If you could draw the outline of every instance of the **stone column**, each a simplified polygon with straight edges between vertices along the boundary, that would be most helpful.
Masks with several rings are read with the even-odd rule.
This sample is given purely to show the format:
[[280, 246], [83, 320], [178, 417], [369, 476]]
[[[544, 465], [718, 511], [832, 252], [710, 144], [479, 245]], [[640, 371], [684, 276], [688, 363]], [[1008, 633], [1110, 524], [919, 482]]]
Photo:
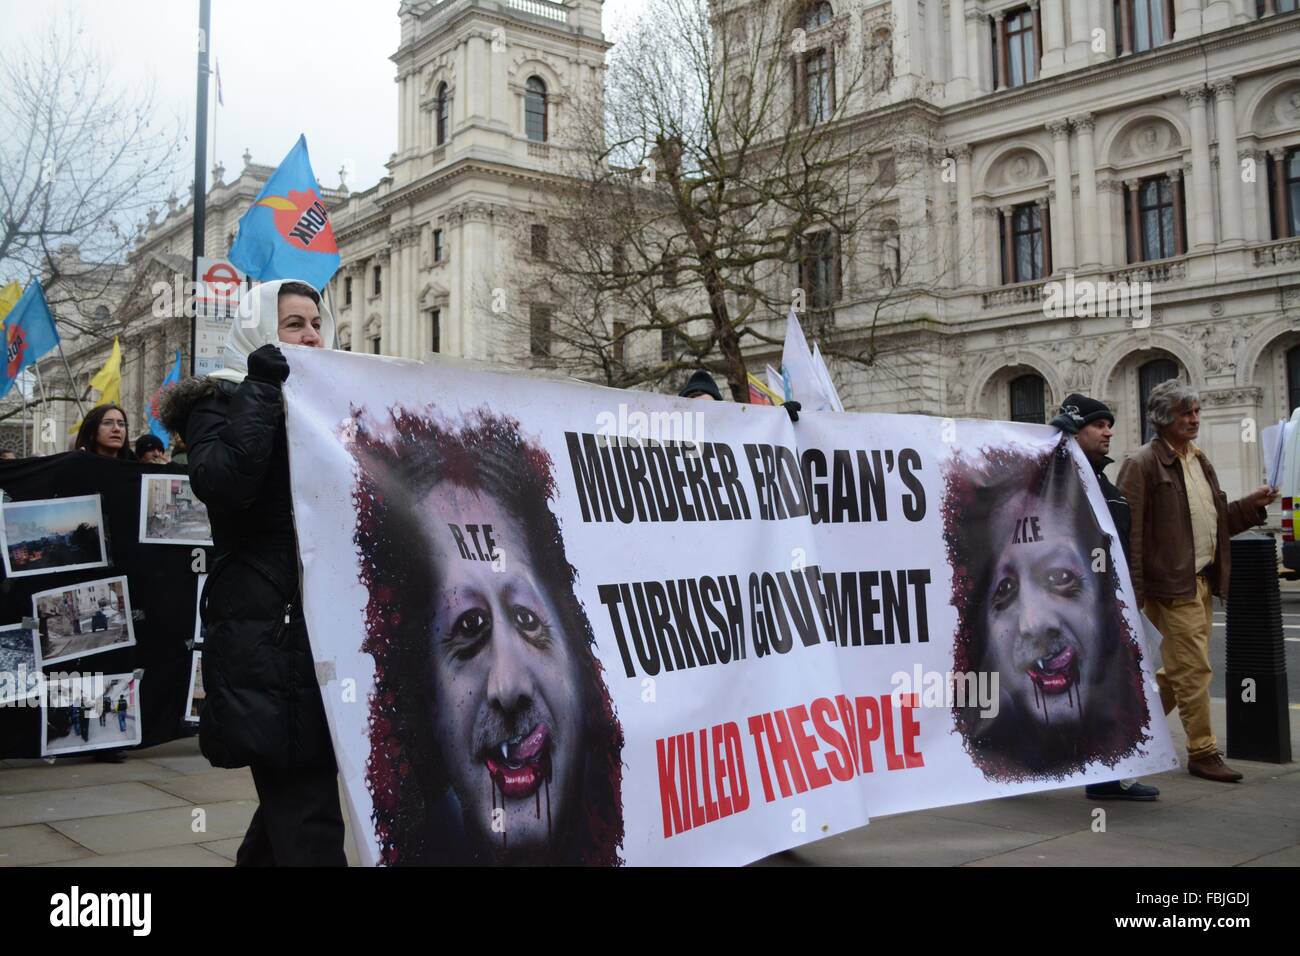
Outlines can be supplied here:
[[1173, 38], [1175, 42], [1201, 35], [1202, 23], [1201, 19], [1202, 7], [1202, 0], [1176, 0], [1175, 27]]
[[407, 231], [405, 250], [407, 265], [407, 282], [406, 286], [407, 314], [406, 357], [418, 359], [423, 357], [427, 337], [422, 334], [423, 318], [420, 311], [419, 294], [419, 243], [420, 229], [416, 226], [408, 226]]
[[[894, 14], [895, 28], [894, 37], [895, 49], [899, 51], [898, 76], [903, 77], [912, 77], [923, 76], [927, 73], [926, 60], [927, 39], [924, 33], [924, 25], [920, 19], [920, 9], [918, 0], [894, 0], [892, 7]], [[910, 95], [915, 83], [914, 79], [908, 81], [909, 89], [905, 95]]]
[[998, 11], [994, 16], [993, 36], [996, 83], [996, 89], [1006, 89], [1009, 85], [1009, 71], [1005, 16], [1004, 12]]
[[1241, 178], [1241, 170], [1237, 160], [1237, 132], [1235, 114], [1235, 77], [1221, 77], [1212, 82], [1216, 105], [1216, 130], [1218, 138], [1220, 218], [1220, 247], [1241, 245], [1243, 238], [1242, 206], [1244, 201]]
[[1042, 71], [1044, 76], [1060, 72], [1064, 68], [1065, 58], [1065, 44], [1063, 0], [1042, 0], [1041, 7], [1043, 22], [1042, 30], [1044, 47], [1042, 65]]
[[903, 143], [896, 150], [897, 193], [900, 217], [900, 240], [902, 259], [906, 270], [910, 264], [924, 264], [930, 253], [932, 236], [926, 214], [925, 190], [928, 173], [925, 160], [927, 152], [923, 143], [912, 141]]
[[976, 249], [974, 282], [980, 288], [990, 288], [999, 284], [999, 259], [1000, 247], [996, 230], [997, 210], [989, 206], [981, 206], [974, 210], [975, 224], [975, 236], [974, 241]]
[[1122, 183], [1114, 180], [1105, 180], [1097, 184], [1099, 203], [1098, 215], [1100, 224], [1100, 234], [1099, 241], [1101, 266], [1106, 269], [1117, 268], [1124, 263], [1124, 231], [1122, 223], [1122, 202], [1123, 188]]
[[1138, 200], [1139, 181], [1135, 179], [1125, 179], [1124, 183], [1125, 191], [1125, 212], [1126, 258], [1129, 263], [1135, 263], [1143, 261], [1143, 248]]
[[1282, 148], [1274, 148], [1267, 151], [1274, 170], [1274, 181], [1270, 221], [1271, 231], [1265, 233], [1266, 237], [1271, 237], [1274, 233], [1279, 239], [1287, 237], [1289, 226], [1286, 215], [1287, 211], [1286, 195], [1283, 181], [1286, 158], [1286, 150]]
[[358, 259], [346, 266], [346, 275], [352, 279], [352, 298], [350, 306], [350, 320], [352, 351], [357, 352], [366, 352], [364, 327], [366, 298], [365, 287], [365, 279], [368, 266], [366, 260]]
[[1069, 10], [1070, 32], [1070, 41], [1066, 54], [1066, 62], [1072, 65], [1085, 65], [1089, 58], [1089, 0], [1070, 0], [1066, 5]]
[[944, 29], [942, 0], [926, 0], [926, 29], [928, 41], [927, 79], [932, 83], [941, 84], [947, 79], [944, 63], [947, 58], [944, 51]]
[[959, 269], [959, 284], [968, 285], [975, 283], [974, 263], [976, 259], [974, 221], [972, 203], [972, 170], [971, 166], [972, 150], [968, 145], [961, 145], [954, 148], [953, 153], [956, 160], [958, 221], [958, 239], [959, 247], [956, 252]]
[[1243, 183], [1244, 206], [1243, 213], [1243, 224], [1244, 236], [1247, 242], [1268, 241], [1268, 173], [1267, 168], [1268, 158], [1266, 153], [1257, 149], [1245, 149], [1238, 153], [1238, 168], [1248, 159], [1252, 162], [1254, 182], [1247, 184]]
[[1042, 77], [1043, 40], [1041, 0], [1030, 0], [1029, 5], [1034, 25], [1033, 40], [1036, 56], [1035, 61], [1030, 69], [1031, 76], [1036, 79]]
[[948, 99], [954, 101], [966, 98], [969, 94], [969, 76], [967, 60], [967, 47], [965, 5], [965, 0], [949, 0], [949, 39], [951, 74], [948, 84]]
[[984, 30], [987, 20], [986, 15], [977, 10], [968, 10], [966, 14], [966, 30], [968, 70], [970, 78], [970, 92], [972, 96], [987, 92], [991, 89], [992, 84], [988, 77], [989, 66], [987, 52], [989, 45], [984, 35]]
[[[952, 251], [951, 192], [943, 177], [946, 158], [942, 152], [935, 150], [930, 157], [930, 194], [933, 198], [931, 206], [935, 228], [934, 240], [935, 254], [934, 266], [941, 287], [950, 288], [958, 284], [955, 269], [956, 258]], [[955, 160], [952, 164], [955, 173]]]
[[1057, 271], [1070, 271], [1076, 266], [1074, 231], [1073, 197], [1069, 150], [1069, 124], [1064, 120], [1055, 120], [1046, 125], [1053, 138], [1055, 177], [1055, 193], [1057, 213], [1053, 228], [1055, 243], [1054, 264]]
[[468, 42], [462, 42], [455, 49], [454, 54], [456, 62], [456, 78], [451, 107], [451, 127], [448, 131], [448, 136], [450, 141], [452, 129], [458, 128], [470, 115], [470, 84], [467, 79], [468, 75]]
[[1052, 242], [1052, 227], [1050, 209], [1050, 199], [1048, 195], [1034, 201], [1039, 213], [1039, 219], [1042, 229], [1043, 255], [1043, 273], [1045, 278], [1051, 275], [1054, 269], [1051, 246]]
[[1014, 247], [1013, 216], [1014, 208], [1011, 204], [997, 207], [996, 212], [1000, 226], [996, 240], [999, 253], [1000, 272], [997, 278], [999, 284], [1006, 285], [1021, 281], [1026, 281], [1028, 277], [1018, 276], [1015, 260]]
[[[376, 252], [375, 263], [381, 267], [383, 290], [378, 307], [381, 319], [380, 324], [381, 354], [392, 354], [392, 344], [395, 326], [394, 303], [396, 298], [394, 294], [396, 277], [395, 272], [395, 259], [392, 254], [391, 247], [386, 247]], [[370, 351], [368, 341], [365, 346], [366, 351]]]
[[1081, 266], [1086, 269], [1099, 267], [1100, 263], [1101, 208], [1097, 198], [1094, 146], [1094, 118], [1089, 112], [1074, 117], [1072, 121], [1076, 135], [1077, 162], [1079, 177], [1080, 232], [1082, 239], [1082, 255]]
[[1192, 241], [1191, 245], [1197, 252], [1214, 248], [1214, 238], [1210, 156], [1206, 112], [1207, 89], [1202, 86], [1181, 90], [1187, 104], [1192, 142], [1192, 187], [1190, 196], [1193, 213], [1190, 229]]
[[1173, 224], [1175, 256], [1183, 254], [1187, 248], [1184, 217], [1185, 203], [1184, 186], [1182, 180], [1183, 171], [1179, 169], [1169, 171], [1166, 175], [1171, 185], [1170, 193], [1174, 208]]

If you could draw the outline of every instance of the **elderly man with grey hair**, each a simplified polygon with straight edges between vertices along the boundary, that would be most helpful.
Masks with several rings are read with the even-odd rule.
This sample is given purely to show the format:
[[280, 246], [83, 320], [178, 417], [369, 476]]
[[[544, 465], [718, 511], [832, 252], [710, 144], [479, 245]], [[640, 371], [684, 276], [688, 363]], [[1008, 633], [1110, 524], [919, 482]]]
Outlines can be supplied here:
[[1156, 427], [1158, 435], [1126, 459], [1118, 475], [1118, 486], [1132, 509], [1132, 525], [1128, 558], [1138, 604], [1163, 636], [1161, 647], [1164, 665], [1156, 674], [1165, 713], [1177, 706], [1186, 732], [1189, 773], [1218, 782], [1239, 782], [1243, 776], [1223, 763], [1211, 723], [1209, 693], [1211, 678], [1209, 643], [1212, 621], [1212, 595], [1225, 595], [1230, 573], [1230, 537], [1266, 520], [1265, 509], [1277, 496], [1277, 490], [1264, 485], [1238, 501], [1228, 502], [1208, 457], [1193, 443], [1199, 432], [1199, 395], [1182, 381], [1170, 380], [1150, 391], [1147, 417]]

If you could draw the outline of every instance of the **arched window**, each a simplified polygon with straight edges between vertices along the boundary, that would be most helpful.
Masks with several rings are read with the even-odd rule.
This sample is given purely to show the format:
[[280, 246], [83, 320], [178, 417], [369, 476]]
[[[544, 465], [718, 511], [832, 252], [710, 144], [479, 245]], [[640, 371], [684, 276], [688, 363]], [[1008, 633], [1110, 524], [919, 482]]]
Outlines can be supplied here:
[[447, 83], [443, 82], [438, 85], [436, 96], [436, 145], [442, 146], [447, 141], [449, 113], [449, 99]]
[[807, 31], [814, 30], [830, 22], [833, 16], [831, 4], [822, 0], [816, 0], [805, 8], [802, 26]]
[[1179, 368], [1176, 362], [1170, 359], [1161, 358], [1148, 361], [1138, 368], [1139, 390], [1139, 409], [1141, 428], [1141, 442], [1145, 443], [1155, 436], [1155, 427], [1148, 421], [1147, 406], [1149, 395], [1156, 386], [1166, 381], [1179, 378]]
[[541, 78], [534, 75], [529, 77], [526, 82], [525, 105], [525, 115], [526, 135], [528, 139], [537, 142], [545, 142], [548, 138], [547, 105], [547, 92], [545, 83]]
[[1045, 381], [1040, 375], [1031, 373], [1019, 376], [1010, 382], [1010, 420], [1014, 422], [1045, 424], [1046, 420]]
[[110, 319], [110, 311], [107, 306], [101, 304], [96, 307], [94, 313], [94, 318], [97, 323], [107, 323]]
[[1287, 393], [1288, 397], [1287, 410], [1288, 416], [1293, 413], [1300, 405], [1300, 344], [1291, 348], [1286, 355], [1287, 385]]

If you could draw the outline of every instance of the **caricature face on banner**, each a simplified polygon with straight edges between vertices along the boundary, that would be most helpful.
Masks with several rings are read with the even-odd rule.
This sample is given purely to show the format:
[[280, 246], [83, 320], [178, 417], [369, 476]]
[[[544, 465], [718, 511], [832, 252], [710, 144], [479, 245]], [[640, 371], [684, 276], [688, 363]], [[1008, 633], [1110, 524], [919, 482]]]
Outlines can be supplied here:
[[1047, 427], [961, 421], [953, 442], [938, 418], [808, 413], [794, 426], [781, 410], [689, 400], [288, 346], [292, 372], [286, 386], [291, 469], [314, 480], [293, 483], [308, 626], [315, 658], [335, 674], [322, 690], [363, 860], [373, 864], [738, 864], [862, 825], [880, 815], [1166, 769], [1176, 765], [1162, 713], [1147, 700], [1150, 665], [1101, 493], [1079, 452]]

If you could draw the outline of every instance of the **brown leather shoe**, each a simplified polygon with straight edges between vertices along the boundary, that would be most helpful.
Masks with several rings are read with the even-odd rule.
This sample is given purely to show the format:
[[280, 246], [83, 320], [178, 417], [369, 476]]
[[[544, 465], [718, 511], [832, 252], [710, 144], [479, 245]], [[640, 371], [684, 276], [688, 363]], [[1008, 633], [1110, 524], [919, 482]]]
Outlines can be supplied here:
[[1234, 783], [1243, 780], [1243, 775], [1239, 772], [1234, 770], [1226, 765], [1221, 757], [1216, 753], [1211, 756], [1188, 762], [1188, 770], [1190, 774], [1215, 782]]

